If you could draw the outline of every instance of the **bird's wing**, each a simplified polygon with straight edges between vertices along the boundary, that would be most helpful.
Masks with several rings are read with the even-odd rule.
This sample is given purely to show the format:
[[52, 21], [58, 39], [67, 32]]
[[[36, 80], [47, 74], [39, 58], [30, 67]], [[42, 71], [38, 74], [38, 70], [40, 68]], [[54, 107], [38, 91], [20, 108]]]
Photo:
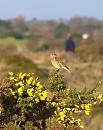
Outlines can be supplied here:
[[62, 62], [61, 64], [60, 62], [61, 68], [62, 68], [68, 71], [69, 72], [70, 72], [70, 68], [67, 66]]
[[71, 72], [69, 67], [65, 66], [61, 67], [63, 68], [69, 72], [70, 73]]

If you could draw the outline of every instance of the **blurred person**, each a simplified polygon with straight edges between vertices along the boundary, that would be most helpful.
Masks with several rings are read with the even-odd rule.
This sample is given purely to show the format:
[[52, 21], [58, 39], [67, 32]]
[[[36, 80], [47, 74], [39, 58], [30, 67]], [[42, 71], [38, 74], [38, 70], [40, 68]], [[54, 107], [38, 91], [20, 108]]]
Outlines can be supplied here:
[[74, 52], [75, 50], [75, 45], [73, 39], [72, 41], [72, 37], [70, 33], [68, 33], [66, 37], [65, 47], [65, 51], [68, 52]]
[[73, 54], [75, 50], [75, 44], [70, 33], [68, 33], [66, 37], [65, 46], [65, 51], [68, 52], [68, 57], [67, 55], [68, 59], [68, 62], [71, 63], [73, 62]]

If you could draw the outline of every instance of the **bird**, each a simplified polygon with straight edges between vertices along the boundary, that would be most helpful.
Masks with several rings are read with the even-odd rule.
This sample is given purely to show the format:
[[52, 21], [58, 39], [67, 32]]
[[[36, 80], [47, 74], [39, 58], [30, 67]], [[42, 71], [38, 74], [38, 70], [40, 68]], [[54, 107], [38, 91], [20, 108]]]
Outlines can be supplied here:
[[51, 60], [51, 62], [54, 67], [58, 70], [63, 69], [69, 72], [70, 72], [69, 66], [68, 68], [60, 59], [57, 55], [56, 53], [52, 53], [50, 54]]

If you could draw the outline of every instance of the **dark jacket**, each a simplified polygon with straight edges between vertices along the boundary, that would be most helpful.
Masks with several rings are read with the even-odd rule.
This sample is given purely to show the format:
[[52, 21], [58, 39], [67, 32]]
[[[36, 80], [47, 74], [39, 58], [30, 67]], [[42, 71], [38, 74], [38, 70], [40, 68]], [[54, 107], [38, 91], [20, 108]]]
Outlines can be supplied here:
[[65, 50], [68, 51], [74, 52], [75, 48], [75, 46], [74, 41], [70, 38], [71, 39], [67, 39], [65, 45]]

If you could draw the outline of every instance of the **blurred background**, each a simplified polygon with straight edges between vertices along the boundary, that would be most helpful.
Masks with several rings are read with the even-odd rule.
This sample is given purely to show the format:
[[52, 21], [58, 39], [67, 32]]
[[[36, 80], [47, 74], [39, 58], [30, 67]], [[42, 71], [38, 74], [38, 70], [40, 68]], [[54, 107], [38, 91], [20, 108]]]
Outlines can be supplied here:
[[[51, 71], [55, 69], [51, 63], [50, 57], [50, 53], [55, 51], [65, 64], [70, 67], [72, 73], [68, 74], [66, 71], [62, 71], [62, 72], [69, 85], [80, 89], [84, 87], [94, 87], [99, 81], [103, 82], [103, 12], [102, 1], [92, 0], [91, 1], [87, 0], [86, 1], [80, 0], [77, 1], [73, 0], [72, 1], [68, 0], [54, 0], [50, 1], [46, 0], [42, 1], [38, 0], [31, 0], [27, 1], [23, 0], [9, 0], [11, 1], [4, 0], [0, 0], [0, 78], [1, 82], [8, 73], [8, 72], [12, 71], [17, 73], [22, 72], [29, 72], [33, 73], [37, 77], [44, 83], [48, 76]], [[103, 113], [101, 109], [95, 114], [95, 118], [92, 118], [85, 129], [86, 130], [103, 130]], [[76, 48], [72, 51], [71, 49], [66, 49], [67, 37], [67, 33], [71, 34], [71, 38]]]

